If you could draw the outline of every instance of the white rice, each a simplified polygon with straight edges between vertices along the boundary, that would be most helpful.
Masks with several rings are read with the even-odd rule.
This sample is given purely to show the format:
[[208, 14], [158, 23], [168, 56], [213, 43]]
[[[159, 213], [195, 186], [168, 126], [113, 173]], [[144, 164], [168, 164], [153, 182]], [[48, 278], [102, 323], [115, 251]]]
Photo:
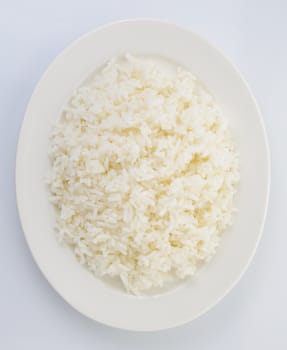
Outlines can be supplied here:
[[231, 223], [234, 195], [239, 177], [238, 168], [238, 158], [231, 139], [227, 123], [213, 98], [192, 74], [180, 68], [173, 70], [157, 62], [128, 55], [124, 58], [113, 60], [101, 71], [76, 91], [54, 128], [51, 137], [50, 150], [51, 164], [50, 187], [53, 202], [56, 208], [58, 237], [72, 247], [79, 261], [98, 276], [112, 276], [119, 277], [128, 291], [136, 294], [153, 287], [160, 287], [170, 280], [194, 275], [199, 265], [213, 257], [223, 231]]

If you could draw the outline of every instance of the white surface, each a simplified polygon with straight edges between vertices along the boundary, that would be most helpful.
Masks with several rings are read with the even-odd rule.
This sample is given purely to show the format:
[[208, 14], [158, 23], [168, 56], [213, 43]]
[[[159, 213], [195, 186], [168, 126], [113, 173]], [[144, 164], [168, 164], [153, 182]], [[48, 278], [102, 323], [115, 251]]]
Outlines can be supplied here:
[[[241, 276], [253, 256], [262, 232], [262, 225], [265, 218], [267, 197], [269, 192], [269, 154], [260, 114], [255, 101], [241, 77], [224, 56], [202, 38], [186, 29], [164, 22], [144, 20], [118, 22], [86, 35], [64, 51], [50, 66], [37, 86], [29, 103], [21, 131], [18, 148], [16, 181], [18, 205], [22, 223], [29, 246], [38, 265], [58, 293], [79, 311], [97, 321], [120, 328], [143, 331], [164, 329], [174, 327], [196, 318], [215, 305], [233, 286]], [[55, 221], [48, 198], [49, 194], [44, 180], [49, 170], [48, 153], [48, 143], [51, 127], [63, 105], [81, 81], [85, 80], [95, 69], [104, 65], [111, 57], [123, 54], [123, 50], [133, 53], [154, 54], [180, 64], [202, 80], [222, 108], [228, 119], [240, 158], [240, 182], [236, 199], [237, 214], [233, 217], [233, 225], [224, 236], [215, 256], [210, 263], [205, 266], [196, 278], [176, 283], [174, 287], [155, 298], [136, 298], [122, 291], [121, 286], [114, 280], [112, 286], [95, 277], [78, 263], [71, 251], [59, 245], [54, 233]], [[262, 173], [259, 179], [255, 176], [256, 172]]]
[[[266, 349], [275, 348], [284, 349], [287, 345], [286, 320], [287, 296], [286, 266], [287, 262], [286, 248], [287, 242], [285, 219], [286, 215], [287, 175], [285, 152], [287, 146], [286, 129], [286, 89], [287, 73], [286, 66], [287, 56], [286, 41], [287, 21], [287, 5], [285, 1], [228, 1], [107, 1], [99, 2], [93, 1], [26, 1], [8, 2], [1, 0], [0, 5], [0, 38], [1, 44], [0, 89], [1, 93], [0, 166], [0, 211], [1, 244], [0, 265], [1, 282], [0, 321], [0, 348], [7, 349], [102, 349], [187, 349], [192, 347], [198, 349]], [[36, 267], [28, 250], [21, 231], [15, 205], [14, 170], [17, 135], [26, 105], [37, 81], [52, 58], [76, 37], [100, 24], [116, 19], [136, 16], [150, 16], [169, 19], [189, 26], [221, 47], [238, 66], [249, 83], [261, 107], [269, 136], [272, 160], [272, 181], [270, 206], [264, 235], [252, 265], [238, 285], [217, 307], [196, 321], [177, 329], [151, 334], [139, 334], [115, 330], [96, 324], [80, 315], [66, 304], [49, 286]]]

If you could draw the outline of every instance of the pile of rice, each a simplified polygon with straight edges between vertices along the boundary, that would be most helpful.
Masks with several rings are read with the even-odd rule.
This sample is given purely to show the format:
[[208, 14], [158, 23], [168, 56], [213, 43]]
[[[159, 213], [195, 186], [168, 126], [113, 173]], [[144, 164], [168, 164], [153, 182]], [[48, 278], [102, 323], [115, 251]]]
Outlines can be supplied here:
[[239, 177], [238, 168], [238, 157], [231, 138], [227, 123], [213, 98], [191, 73], [179, 68], [174, 70], [155, 61], [128, 55], [124, 58], [110, 61], [104, 69], [96, 74], [75, 92], [53, 130], [50, 144], [51, 172], [49, 184], [57, 214], [57, 232], [60, 239], [71, 246], [79, 261], [98, 276], [118, 276], [128, 291], [136, 294], [153, 287], [159, 287], [175, 278], [183, 278], [194, 275], [198, 267], [213, 256], [218, 245], [222, 231], [231, 223], [234, 196]]

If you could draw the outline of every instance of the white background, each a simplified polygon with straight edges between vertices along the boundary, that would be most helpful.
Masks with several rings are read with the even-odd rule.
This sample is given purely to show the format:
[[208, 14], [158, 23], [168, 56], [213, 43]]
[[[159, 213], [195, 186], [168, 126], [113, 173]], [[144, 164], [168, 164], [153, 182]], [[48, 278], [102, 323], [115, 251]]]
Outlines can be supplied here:
[[[64, 349], [103, 349], [107, 350], [120, 349], [221, 349], [287, 349], [287, 228], [286, 224], [287, 174], [286, 158], [287, 144], [287, 115], [286, 111], [287, 89], [287, 2], [283, 0], [188, 0], [88, 0], [26, 0], [12, 1], [0, 0], [0, 222], [0, 350], [19, 349], [29, 350]], [[188, 26], [207, 38], [222, 49], [242, 71], [259, 102], [266, 125], [270, 143], [272, 162], [272, 180], [270, 205], [263, 237], [256, 256], [249, 269], [240, 282], [224, 300], [211, 311], [192, 323], [176, 329], [154, 333], [135, 333], [111, 329], [91, 321], [72, 309], [50, 287], [34, 263], [24, 240], [16, 209], [14, 181], [15, 156], [18, 133], [26, 105], [36, 83], [51, 60], [66, 46], [82, 34], [102, 24], [115, 20], [134, 17], [150, 17], [166, 19]]]

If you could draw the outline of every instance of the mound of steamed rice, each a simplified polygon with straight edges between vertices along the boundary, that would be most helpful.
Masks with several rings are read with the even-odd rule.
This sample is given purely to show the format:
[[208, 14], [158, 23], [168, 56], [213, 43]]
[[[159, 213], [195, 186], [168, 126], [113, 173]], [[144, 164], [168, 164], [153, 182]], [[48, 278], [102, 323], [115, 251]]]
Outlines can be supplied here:
[[118, 276], [129, 292], [139, 293], [152, 287], [158, 287], [175, 278], [183, 278], [194, 275], [198, 267], [213, 256], [223, 231], [231, 222], [234, 196], [238, 179], [238, 158], [229, 132], [227, 123], [213, 98], [192, 74], [180, 68], [173, 70], [150, 60], [127, 55], [125, 58], [114, 60], [77, 90], [54, 127], [50, 144], [51, 172], [49, 184], [57, 217], [57, 233], [61, 240], [71, 246], [79, 261], [98, 276]]

